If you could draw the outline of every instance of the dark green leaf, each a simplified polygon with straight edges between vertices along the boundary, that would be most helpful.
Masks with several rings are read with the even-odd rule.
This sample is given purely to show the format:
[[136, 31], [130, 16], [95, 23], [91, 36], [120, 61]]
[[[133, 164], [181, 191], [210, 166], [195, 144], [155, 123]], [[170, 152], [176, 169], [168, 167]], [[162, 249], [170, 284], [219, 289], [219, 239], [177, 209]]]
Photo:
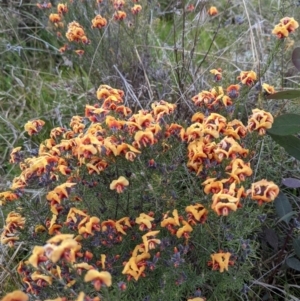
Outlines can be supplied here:
[[265, 236], [266, 240], [269, 244], [275, 251], [278, 250], [278, 238], [276, 233], [273, 229], [269, 228], [266, 228], [264, 231]]
[[285, 178], [282, 180], [282, 184], [286, 186], [286, 187], [293, 188], [299, 188], [300, 186], [300, 181], [299, 179], [291, 178]]
[[268, 130], [268, 134], [269, 133], [277, 135], [291, 135], [296, 134], [300, 132], [300, 115], [296, 114], [284, 114], [274, 119], [274, 122], [271, 129]]
[[276, 92], [276, 93], [268, 95], [266, 98], [269, 99], [292, 99], [300, 97], [300, 90], [286, 90], [284, 91]]
[[292, 61], [295, 67], [300, 71], [300, 47], [296, 47], [293, 51], [292, 56]]
[[297, 212], [296, 211], [292, 211], [288, 213], [282, 217], [276, 222], [279, 223], [282, 221], [289, 220], [294, 216], [297, 216]]
[[286, 262], [286, 263], [289, 267], [298, 271], [300, 271], [300, 261], [298, 259], [294, 257], [291, 257], [287, 259]]
[[293, 247], [296, 254], [300, 259], [300, 238], [296, 238], [298, 239], [294, 239], [293, 242]]
[[268, 133], [272, 138], [272, 139], [284, 148], [288, 154], [292, 156], [298, 160], [300, 160], [300, 139], [294, 136], [290, 135], [285, 136], [275, 135], [268, 132]]
[[280, 192], [276, 199], [274, 201], [276, 212], [280, 219], [281, 219], [288, 224], [290, 221], [292, 216], [291, 215], [287, 215], [291, 212], [292, 212], [292, 207], [287, 197], [284, 193]]

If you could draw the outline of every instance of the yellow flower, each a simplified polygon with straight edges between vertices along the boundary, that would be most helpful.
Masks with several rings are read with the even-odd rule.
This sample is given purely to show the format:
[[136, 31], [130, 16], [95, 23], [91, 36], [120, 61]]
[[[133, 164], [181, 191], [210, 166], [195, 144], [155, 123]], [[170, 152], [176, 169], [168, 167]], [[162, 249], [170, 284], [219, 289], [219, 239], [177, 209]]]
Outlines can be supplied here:
[[116, 190], [117, 193], [122, 193], [124, 191], [125, 187], [127, 187], [129, 184], [129, 182], [125, 177], [121, 176], [116, 180], [113, 180], [110, 185], [110, 189], [112, 190]]
[[74, 264], [73, 267], [75, 268], [78, 275], [81, 275], [83, 270], [89, 270], [94, 269], [94, 266], [87, 264], [89, 263], [83, 262], [82, 263]]
[[112, 277], [110, 273], [106, 271], [104, 271], [100, 272], [94, 269], [92, 269], [88, 271], [85, 276], [84, 279], [85, 282], [92, 282], [94, 286], [95, 290], [99, 291], [103, 285], [110, 287], [112, 284]]

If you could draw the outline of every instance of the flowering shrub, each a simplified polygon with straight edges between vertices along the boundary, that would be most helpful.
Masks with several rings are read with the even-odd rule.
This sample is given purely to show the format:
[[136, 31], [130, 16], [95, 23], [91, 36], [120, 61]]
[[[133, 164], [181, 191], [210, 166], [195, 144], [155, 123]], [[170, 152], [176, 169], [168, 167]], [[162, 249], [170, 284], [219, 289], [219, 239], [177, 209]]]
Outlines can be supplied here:
[[[213, 45], [220, 27], [226, 27], [226, 13], [213, 5], [201, 16], [202, 5], [189, 3], [180, 10], [183, 19], [176, 25], [178, 9], [171, 12], [174, 19], [173, 45], [161, 45], [158, 37], [154, 35], [154, 47], [173, 52], [169, 61], [177, 86], [173, 95], [190, 95], [192, 116], [181, 116], [183, 97], [169, 102], [162, 100], [149, 103], [153, 98], [151, 79], [163, 86], [165, 82], [159, 83], [159, 71], [151, 78], [148, 63], [148, 32], [159, 7], [156, 1], [97, 0], [60, 3], [38, 1], [37, 6], [47, 21], [48, 28], [57, 37], [61, 54], [78, 62], [93, 83], [105, 82], [120, 87], [122, 82], [133, 84], [143, 78], [146, 83], [139, 96], [146, 97], [147, 104], [140, 110], [128, 105], [134, 95], [129, 88], [122, 90], [102, 84], [97, 90], [95, 103], [86, 104], [83, 115], [73, 116], [67, 126], [62, 123], [48, 132], [44, 120], [38, 119], [28, 121], [23, 127], [29, 136], [25, 146], [13, 148], [9, 162], [19, 167], [19, 174], [13, 180], [9, 190], [0, 192], [0, 202], [7, 212], [0, 242], [8, 248], [19, 248], [26, 254], [17, 267], [24, 291], [15, 291], [4, 297], [1, 301], [54, 300], [73, 301], [108, 300], [224, 300], [240, 298], [257, 274], [259, 248], [257, 237], [266, 214], [274, 211], [272, 202], [279, 195], [279, 187], [272, 181], [259, 178], [254, 169], [256, 162], [256, 144], [272, 126], [274, 120], [272, 114], [264, 110], [261, 102], [256, 109], [238, 110], [246, 104], [246, 96], [254, 85], [261, 97], [275, 93], [274, 87], [264, 83], [258, 85], [265, 73], [262, 69], [259, 76], [249, 67], [235, 78], [239, 81], [228, 85], [224, 80], [223, 67], [210, 70], [205, 90], [198, 91], [194, 85]], [[297, 29], [298, 23], [293, 18], [285, 17], [274, 27], [273, 34], [282, 40]], [[198, 30], [203, 18], [213, 26], [214, 38], [207, 39]], [[206, 40], [211, 40], [204, 54], [193, 55]], [[242, 23], [236, 18], [230, 18], [229, 22]], [[192, 67], [192, 59], [201, 62]], [[195, 87], [185, 91], [188, 83]], [[179, 40], [177, 29], [183, 33]], [[255, 293], [249, 299], [261, 296]]]
[[156, 5], [156, 1], [126, 1], [122, 0], [102, 1], [78, 1], [56, 2], [57, 4], [53, 5], [48, 1], [37, 1], [37, 7], [41, 10], [42, 16], [48, 24], [47, 28], [49, 32], [56, 36], [58, 47], [61, 54], [75, 64], [79, 64], [89, 76], [89, 80], [96, 84], [96, 81], [116, 82], [118, 72], [130, 77], [126, 79], [136, 83], [138, 74], [140, 82], [142, 74], [139, 57], [149, 56], [149, 50], [146, 45], [137, 49], [137, 44], [146, 44], [149, 30], [149, 17], [153, 15], [154, 8]]
[[[207, 297], [224, 292], [229, 296], [239, 291], [245, 283], [251, 281], [252, 260], [246, 261], [242, 247], [241, 232], [245, 240], [256, 229], [252, 227], [264, 208], [259, 206], [274, 201], [280, 190], [273, 182], [264, 179], [252, 184], [252, 170], [250, 162], [253, 153], [247, 147], [249, 139], [258, 139], [272, 126], [273, 118], [271, 114], [259, 109], [254, 109], [246, 124], [232, 117], [231, 110], [239, 95], [239, 84], [225, 88], [218, 86], [199, 93], [191, 99], [200, 110], [194, 114], [188, 124], [175, 122], [176, 105], [163, 100], [154, 102], [149, 110], [134, 112], [123, 104], [124, 91], [101, 84], [96, 93], [98, 101], [94, 104], [86, 106], [84, 116], [73, 116], [68, 127], [57, 127], [52, 129], [48, 138], [42, 142], [36, 150], [26, 151], [19, 147], [11, 152], [11, 163], [19, 164], [21, 174], [14, 178], [9, 191], [0, 193], [1, 204], [13, 209], [7, 216], [4, 230], [1, 235], [1, 243], [13, 247], [20, 241], [29, 246], [34, 246], [29, 258], [19, 263], [18, 270], [27, 293], [40, 299], [79, 300], [98, 300], [143, 298], [202, 299], [200, 292]], [[44, 124], [42, 120], [32, 120], [24, 126], [29, 135], [38, 135]], [[254, 71], [241, 73], [238, 78], [246, 87], [252, 85], [256, 78]], [[217, 114], [216, 110], [230, 113]], [[237, 280], [231, 284], [233, 274]]]

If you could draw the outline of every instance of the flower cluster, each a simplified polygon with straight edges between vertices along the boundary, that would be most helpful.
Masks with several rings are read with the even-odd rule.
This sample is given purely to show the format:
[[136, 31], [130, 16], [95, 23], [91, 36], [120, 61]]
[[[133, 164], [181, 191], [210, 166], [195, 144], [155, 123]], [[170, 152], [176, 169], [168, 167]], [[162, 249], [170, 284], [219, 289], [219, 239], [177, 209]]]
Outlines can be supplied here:
[[66, 33], [66, 35], [67, 39], [71, 42], [75, 41], [76, 42], [81, 42], [84, 44], [89, 44], [90, 42], [85, 33], [83, 26], [82, 26], [77, 22], [74, 21], [68, 24], [68, 29]]
[[284, 39], [282, 38], [288, 37], [289, 33], [294, 32], [299, 26], [298, 22], [293, 18], [287, 17], [280, 19], [280, 23], [275, 26], [272, 32], [272, 34], [276, 35], [279, 39]]
[[[197, 112], [192, 116], [190, 125], [186, 126], [170, 121], [177, 105], [162, 100], [153, 102], [149, 109], [134, 112], [123, 104], [125, 95], [124, 91], [101, 84], [96, 93], [98, 103], [86, 105], [84, 116], [73, 116], [68, 127], [56, 127], [51, 130], [48, 138], [42, 142], [36, 155], [30, 154], [26, 157], [26, 152], [17, 146], [11, 153], [11, 163], [19, 164], [21, 171], [19, 176], [15, 177], [9, 190], [0, 194], [1, 204], [19, 202], [28, 197], [28, 187], [44, 187], [42, 213], [47, 207], [48, 213], [30, 228], [34, 237], [47, 237], [45, 246], [36, 245], [27, 261], [21, 262], [18, 269], [27, 292], [36, 295], [42, 294], [42, 290], [59, 283], [74, 290], [81, 296], [86, 293], [74, 289], [81, 278], [87, 283], [91, 282], [95, 291], [101, 291], [106, 287], [113, 286], [112, 274], [137, 281], [165, 264], [176, 268], [183, 265], [189, 250], [193, 250], [190, 240], [193, 234], [210, 219], [210, 211], [215, 211], [214, 216], [226, 216], [242, 207], [243, 200], [248, 196], [260, 204], [273, 201], [280, 191], [274, 183], [263, 180], [252, 184], [251, 188], [244, 189], [252, 174], [249, 158], [249, 151], [244, 145], [243, 139], [254, 131], [261, 135], [272, 125], [273, 119], [271, 114], [255, 108], [246, 126], [240, 120], [227, 118], [212, 111], [221, 105], [232, 106], [239, 93], [239, 85], [231, 85], [225, 90], [220, 86], [201, 92], [191, 99], [208, 113]], [[210, 195], [211, 202], [201, 203], [194, 201], [183, 202], [177, 210], [175, 196], [165, 202], [162, 194], [160, 203], [156, 198], [155, 210], [151, 201], [153, 188], [144, 173], [139, 170], [142, 163], [146, 161], [155, 183], [159, 174], [163, 176], [164, 185], [168, 187], [168, 174], [174, 167], [168, 167], [159, 162], [159, 157], [171, 155], [175, 145], [180, 146], [185, 154], [186, 168], [202, 183], [204, 194]], [[7, 217], [4, 231], [1, 236], [1, 243], [13, 247], [22, 232], [27, 230], [27, 220], [32, 220], [31, 216], [25, 218], [17, 211], [13, 211]], [[215, 270], [226, 271], [234, 262], [230, 252], [212, 254], [208, 264]], [[38, 133], [43, 122], [35, 119], [27, 127], [29, 136]], [[130, 190], [139, 191], [146, 204], [137, 205], [135, 193], [130, 195]], [[174, 281], [178, 286], [185, 281], [187, 276], [180, 272]], [[119, 290], [126, 290], [124, 279], [117, 284]], [[252, 72], [248, 73], [244, 84], [249, 85]], [[147, 189], [139, 187], [140, 181], [147, 182]], [[170, 240], [175, 251], [170, 255]], [[222, 70], [217, 70], [214, 76], [219, 76]], [[121, 252], [121, 246], [126, 246], [126, 252]], [[145, 212], [136, 213], [136, 208], [141, 209]], [[101, 254], [94, 250], [101, 246]], [[220, 176], [213, 176], [218, 169]], [[172, 162], [177, 162], [176, 158], [171, 158]], [[241, 74], [242, 83], [245, 77]], [[178, 160], [177, 166], [182, 165]]]
[[[49, 21], [53, 30], [56, 31], [58, 37], [63, 39], [62, 29], [67, 26], [67, 30], [65, 36], [68, 42], [60, 48], [60, 53], [64, 53], [75, 48], [69, 44], [73, 42], [81, 42], [83, 46], [88, 45], [92, 42], [87, 36], [94, 36], [94, 33], [88, 32], [88, 28], [86, 28], [81, 24], [76, 21], [68, 22], [68, 16], [69, 10], [73, 4], [71, 0], [69, 5], [61, 3], [58, 3], [54, 11], [49, 14]], [[108, 26], [112, 19], [113, 21], [120, 22], [130, 18], [129, 23], [133, 24], [137, 16], [142, 10], [142, 5], [134, 3], [132, 6], [125, 5], [125, 0], [114, 0], [109, 2], [97, 1], [93, 4], [88, 4], [96, 11], [103, 11], [103, 15], [98, 14], [90, 20], [90, 28], [95, 29], [102, 29]], [[41, 9], [51, 9], [52, 7], [51, 3], [38, 3], [37, 7]], [[76, 49], [73, 51], [81, 56], [86, 52], [82, 49]]]

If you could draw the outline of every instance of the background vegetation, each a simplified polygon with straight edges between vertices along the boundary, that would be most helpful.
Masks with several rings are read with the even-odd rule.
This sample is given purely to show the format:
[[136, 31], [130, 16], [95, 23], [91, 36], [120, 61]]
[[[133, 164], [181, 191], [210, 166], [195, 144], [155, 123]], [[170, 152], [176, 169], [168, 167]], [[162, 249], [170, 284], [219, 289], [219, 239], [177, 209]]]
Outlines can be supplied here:
[[[240, 104], [234, 107], [233, 114], [245, 123], [253, 108], [259, 105], [276, 116], [288, 112], [299, 113], [298, 100], [265, 100], [261, 86], [265, 82], [274, 86], [276, 90], [298, 87], [299, 75], [291, 60], [292, 51], [298, 44], [300, 32], [296, 31], [284, 40], [280, 40], [270, 33], [280, 19], [286, 16], [298, 18], [300, 8], [298, 1], [223, 0], [219, 1], [138, 1], [143, 10], [137, 15], [131, 14], [130, 9], [134, 3], [125, 2], [126, 20], [117, 22], [113, 20], [114, 9], [111, 2], [105, 0], [100, 13], [109, 20], [109, 26], [99, 29], [91, 29], [91, 20], [101, 5], [94, 1], [74, 1], [68, 4], [68, 13], [62, 17], [63, 27], [49, 21], [49, 14], [55, 11], [59, 1], [51, 1], [52, 9], [38, 9], [36, 0], [16, 1], [2, 1], [0, 8], [0, 51], [1, 55], [0, 82], [0, 191], [6, 191], [20, 170], [9, 162], [9, 153], [14, 147], [21, 146], [28, 155], [35, 156], [41, 142], [48, 137], [51, 129], [58, 126], [67, 127], [73, 115], [82, 115], [86, 104], [94, 104], [97, 90], [100, 84], [106, 84], [125, 91], [124, 103], [135, 112], [141, 109], [151, 109], [152, 102], [163, 99], [177, 105], [175, 115], [169, 119], [170, 123], [179, 120], [188, 127], [192, 115], [199, 109], [190, 101], [193, 96], [216, 85], [210, 69], [222, 68], [222, 86], [226, 87], [235, 82], [242, 70], [255, 70], [259, 78], [255, 85], [241, 89]], [[135, 282], [128, 282], [128, 291], [122, 292], [114, 291], [107, 300], [133, 300], [148, 300], [147, 292], [152, 290], [151, 300], [168, 300], [170, 295], [175, 301], [200, 296], [213, 300], [299, 300], [299, 267], [288, 263], [287, 258], [300, 258], [295, 243], [300, 228], [299, 205], [299, 187], [288, 187], [280, 182], [285, 178], [299, 178], [299, 161], [290, 156], [269, 137], [265, 135], [263, 139], [250, 138], [244, 142], [252, 147], [253, 155], [250, 160], [254, 173], [249, 183], [266, 178], [278, 184], [294, 211], [287, 220], [273, 203], [263, 207], [249, 206], [222, 221], [215, 215], [206, 226], [217, 233], [219, 245], [225, 246], [227, 251], [237, 250], [240, 265], [222, 274], [216, 271], [204, 271], [200, 267], [206, 264], [204, 259], [197, 256], [198, 252], [217, 251], [215, 241], [209, 245], [206, 231], [202, 230], [190, 241], [196, 244], [185, 259], [187, 263], [178, 274], [172, 272], [171, 265], [151, 276], [159, 282], [143, 283], [139, 288]], [[145, 195], [140, 200], [148, 205], [147, 212], [155, 205], [155, 197], [165, 200], [165, 207], [155, 211], [163, 212], [173, 209], [178, 199], [184, 200], [181, 209], [192, 199], [196, 198], [207, 203], [197, 176], [189, 173], [182, 161], [187, 157], [184, 149], [180, 143], [174, 145], [173, 155], [163, 155], [163, 146], [157, 147], [158, 169], [149, 169], [146, 165], [153, 155], [152, 149], [147, 150], [142, 165], [137, 163], [129, 171], [139, 176], [139, 184], [147, 178], [156, 195]], [[34, 239], [25, 232], [13, 249], [1, 244], [0, 268], [0, 295], [24, 287], [16, 270], [18, 262], [29, 258], [32, 245], [42, 245], [47, 237]], [[86, 36], [91, 40], [91, 44], [69, 42], [65, 36], [68, 23], [77, 20], [85, 29]], [[38, 137], [29, 138], [24, 129], [24, 124], [31, 119], [43, 119], [46, 123]], [[11, 208], [3, 206], [1, 210], [0, 227], [4, 227], [6, 216]], [[213, 17], [207, 12], [211, 6], [217, 6], [219, 13]], [[132, 217], [145, 210], [140, 205], [131, 212]], [[50, 213], [36, 207], [36, 212], [46, 218]], [[174, 283], [178, 279], [184, 283], [174, 292]], [[106, 175], [107, 183], [114, 179], [114, 171]], [[120, 162], [119, 170], [126, 171], [126, 162]], [[125, 245], [114, 252], [129, 252]], [[84, 50], [84, 55], [78, 55], [74, 50]], [[168, 262], [172, 256], [169, 252], [164, 259]], [[103, 215], [108, 218], [114, 207]], [[180, 248], [175, 241], [171, 241], [171, 246]], [[105, 199], [111, 198], [112, 192], [108, 191]], [[29, 200], [25, 207], [30, 211], [31, 204]], [[94, 192], [84, 190], [90, 198]], [[63, 53], [60, 48], [69, 45]], [[229, 284], [233, 288], [227, 295]], [[28, 192], [35, 196], [36, 190]], [[173, 186], [164, 185], [169, 181]]]

